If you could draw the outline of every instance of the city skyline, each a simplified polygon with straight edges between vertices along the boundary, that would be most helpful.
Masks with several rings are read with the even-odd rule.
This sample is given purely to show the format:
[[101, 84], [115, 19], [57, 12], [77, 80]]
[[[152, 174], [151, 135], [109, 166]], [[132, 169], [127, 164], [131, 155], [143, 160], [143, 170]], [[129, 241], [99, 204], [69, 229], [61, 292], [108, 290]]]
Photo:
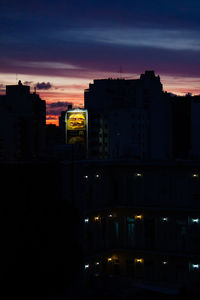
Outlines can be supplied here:
[[195, 95], [200, 94], [200, 84], [199, 57], [200, 43], [199, 34], [200, 22], [198, 16], [200, 5], [197, 1], [176, 1], [172, 4], [157, 0], [153, 5], [147, 1], [125, 1], [94, 2], [90, 1], [60, 1], [56, 3], [52, 1], [37, 1], [31, 4], [24, 1], [2, 1], [0, 6], [1, 26], [1, 39], [0, 62], [1, 66], [0, 77], [0, 93], [5, 94], [5, 85], [16, 84], [20, 79], [23, 84], [31, 85], [31, 92], [37, 85], [37, 91], [42, 99], [46, 100], [47, 106], [47, 123], [58, 123], [58, 116], [62, 110], [66, 109], [68, 103], [73, 103], [73, 105], [83, 107], [84, 90], [96, 78], [115, 78], [136, 79], [147, 70], [155, 70], [156, 75], [160, 75], [164, 91], [182, 95], [189, 93]]

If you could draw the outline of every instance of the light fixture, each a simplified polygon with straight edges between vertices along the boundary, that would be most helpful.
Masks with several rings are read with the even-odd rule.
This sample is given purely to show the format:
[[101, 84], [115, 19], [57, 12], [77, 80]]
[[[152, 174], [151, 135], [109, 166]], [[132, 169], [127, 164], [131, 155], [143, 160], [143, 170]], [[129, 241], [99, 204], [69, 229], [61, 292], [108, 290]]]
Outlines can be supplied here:
[[99, 221], [100, 219], [100, 217], [99, 216], [95, 216], [94, 219], [94, 221]]
[[167, 264], [167, 261], [163, 261], [162, 264], [165, 265]]
[[87, 179], [88, 179], [88, 175], [84, 175], [84, 178]]
[[109, 262], [113, 261], [112, 260], [112, 258], [110, 257], [106, 260]]
[[192, 218], [191, 222], [192, 220], [192, 223], [199, 223], [199, 218]]
[[96, 178], [100, 178], [100, 175], [98, 174], [95, 175]]
[[84, 220], [85, 223], [88, 223], [89, 221], [88, 217], [87, 219], [86, 217]]
[[112, 218], [112, 214], [109, 214], [108, 217], [111, 218]]
[[101, 263], [97, 262], [96, 261], [96, 265], [99, 265]]
[[89, 268], [89, 264], [85, 264], [85, 269], [88, 269]]
[[144, 216], [140, 215], [135, 215], [135, 219], [140, 220], [142, 220], [142, 217]]
[[199, 174], [197, 173], [193, 173], [192, 176], [194, 178], [198, 178], [199, 176]]
[[198, 264], [192, 264], [193, 269], [199, 269], [200, 265]]
[[142, 177], [144, 175], [141, 173], [135, 173], [135, 176], [138, 177]]
[[135, 261], [137, 263], [143, 263], [143, 259], [141, 258], [136, 258]]
[[168, 221], [168, 217], [163, 217], [160, 219], [164, 222], [167, 222]]

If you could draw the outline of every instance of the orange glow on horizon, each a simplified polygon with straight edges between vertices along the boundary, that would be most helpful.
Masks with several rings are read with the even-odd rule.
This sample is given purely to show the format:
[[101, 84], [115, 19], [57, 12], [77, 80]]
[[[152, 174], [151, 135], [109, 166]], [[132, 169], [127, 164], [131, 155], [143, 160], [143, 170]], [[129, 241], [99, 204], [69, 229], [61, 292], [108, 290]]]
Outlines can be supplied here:
[[[47, 113], [47, 117], [46, 124], [55, 124], [57, 127], [59, 124], [59, 116], [61, 111], [65, 110], [65, 101], [67, 110], [67, 104], [72, 103], [73, 107], [77, 107], [84, 108], [84, 89], [88, 89], [89, 84], [93, 82], [93, 78], [107, 78], [111, 77], [108, 71], [107, 73], [98, 72], [88, 73], [88, 78], [80, 78], [80, 73], [78, 77], [49, 76], [38, 74], [39, 75], [24, 74], [20, 74], [18, 78], [23, 82], [30, 82], [31, 88], [30, 87], [31, 93], [34, 91], [34, 87], [37, 82], [50, 82], [52, 86], [49, 90], [37, 90], [36, 93], [39, 94], [41, 99], [46, 101]], [[157, 74], [157, 71], [155, 75], [160, 75], [160, 79], [163, 86], [163, 90], [181, 96], [190, 93], [193, 95], [200, 95], [200, 78], [194, 76], [189, 77], [177, 75], [173, 75]], [[5, 85], [13, 85], [17, 84], [16, 79], [16, 74], [12, 73], [0, 73], [0, 82], [1, 84], [0, 95], [5, 95]], [[141, 74], [131, 74], [128, 73], [123, 75], [126, 80], [126, 74], [130, 79], [130, 75], [132, 76], [132, 79], [138, 79]], [[52, 103], [57, 103], [62, 101], [63, 107], [55, 106], [51, 106]]]

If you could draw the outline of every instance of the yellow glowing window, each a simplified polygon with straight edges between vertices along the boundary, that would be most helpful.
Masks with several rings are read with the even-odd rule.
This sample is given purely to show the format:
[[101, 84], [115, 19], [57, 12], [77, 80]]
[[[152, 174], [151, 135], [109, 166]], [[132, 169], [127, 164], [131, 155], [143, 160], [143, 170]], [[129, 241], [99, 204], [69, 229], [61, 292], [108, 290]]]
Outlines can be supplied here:
[[113, 261], [112, 260], [112, 258], [110, 257], [106, 260], [109, 262]]
[[94, 219], [94, 221], [100, 221], [100, 217], [99, 216], [95, 216]]

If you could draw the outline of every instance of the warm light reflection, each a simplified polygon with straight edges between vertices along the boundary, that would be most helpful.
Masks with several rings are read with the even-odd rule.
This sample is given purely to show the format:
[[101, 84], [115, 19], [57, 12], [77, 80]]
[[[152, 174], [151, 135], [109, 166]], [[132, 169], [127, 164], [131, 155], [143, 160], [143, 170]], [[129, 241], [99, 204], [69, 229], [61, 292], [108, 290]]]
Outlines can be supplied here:
[[[47, 103], [58, 102], [72, 102], [75, 107], [83, 107], [84, 99], [84, 89], [87, 89], [89, 85], [93, 80], [93, 78], [109, 78], [113, 76], [113, 73], [98, 71], [93, 72], [89, 68], [86, 74], [85, 69], [81, 78], [81, 70], [79, 65], [77, 70], [70, 62], [67, 64], [65, 63], [49, 62], [47, 63], [56, 66], [56, 70], [60, 69], [62, 70], [64, 65], [71, 66], [73, 73], [69, 70], [70, 73], [66, 75], [61, 74], [53, 74], [53, 69], [49, 71], [46, 75], [41, 75], [40, 65], [34, 63], [34, 72], [39, 72], [34, 74], [26, 74], [26, 73], [18, 75], [18, 80], [25, 82], [30, 82], [31, 92], [34, 92], [34, 85], [39, 82], [50, 82], [52, 86], [49, 90], [37, 90], [37, 92], [43, 100], [46, 100], [47, 108], [47, 119], [46, 124], [54, 124], [58, 126], [58, 120], [60, 111], [50, 110]], [[199, 77], [190, 77], [175, 75], [165, 75], [160, 72], [161, 83], [163, 84], [163, 90], [172, 93], [179, 95], [184, 95], [187, 93], [192, 93], [192, 95], [200, 95], [200, 82]], [[0, 73], [0, 82], [2, 86], [0, 90], [0, 94], [5, 94], [5, 85], [13, 85], [17, 84], [16, 73]], [[126, 73], [128, 74], [124, 74], [124, 78], [139, 79], [140, 74]], [[46, 62], [41, 62], [42, 65], [47, 64]], [[118, 74], [114, 74], [115, 78]], [[31, 63], [28, 61], [27, 65]], [[31, 69], [25, 72], [33, 70]]]

